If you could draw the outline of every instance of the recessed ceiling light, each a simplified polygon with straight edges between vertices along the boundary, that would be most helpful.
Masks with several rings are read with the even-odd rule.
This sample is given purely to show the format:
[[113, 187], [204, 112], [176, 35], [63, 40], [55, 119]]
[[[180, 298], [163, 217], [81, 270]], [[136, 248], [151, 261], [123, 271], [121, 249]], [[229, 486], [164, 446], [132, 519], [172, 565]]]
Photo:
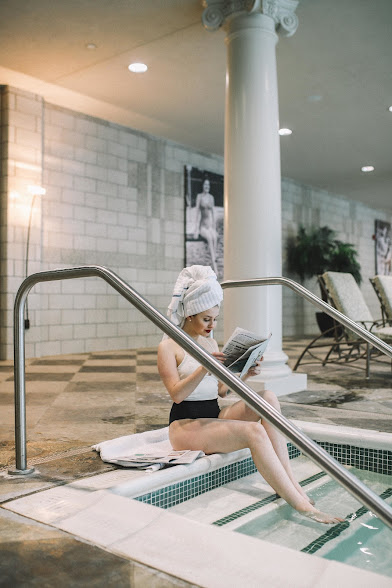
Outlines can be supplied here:
[[374, 166], [370, 165], [366, 165], [368, 166], [363, 166], [361, 167], [361, 171], [367, 173], [374, 171]]
[[98, 46], [94, 43], [91, 42], [86, 44], [86, 48], [89, 50], [95, 50], [97, 47]]
[[146, 64], [142, 63], [131, 63], [128, 67], [129, 70], [134, 73], [142, 73], [146, 72], [148, 68]]
[[388, 110], [391, 112], [392, 112], [392, 106], [389, 106]]
[[279, 129], [279, 135], [283, 136], [287, 136], [292, 134], [292, 130], [288, 128], [283, 128]]

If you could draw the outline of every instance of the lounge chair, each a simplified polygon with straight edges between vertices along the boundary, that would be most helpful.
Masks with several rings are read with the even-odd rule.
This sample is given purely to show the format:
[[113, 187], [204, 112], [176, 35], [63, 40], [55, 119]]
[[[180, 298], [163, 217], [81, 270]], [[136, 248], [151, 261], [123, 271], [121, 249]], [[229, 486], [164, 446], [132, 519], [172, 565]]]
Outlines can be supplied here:
[[[311, 341], [301, 354], [294, 368], [295, 371], [301, 363], [313, 363], [318, 360], [324, 366], [328, 363], [350, 364], [361, 359], [365, 360], [365, 368], [361, 363], [354, 366], [366, 370], [366, 376], [369, 377], [370, 371], [370, 360], [381, 356], [379, 352], [349, 329], [334, 321], [334, 326]], [[364, 299], [361, 291], [352, 274], [329, 271], [318, 277], [323, 296], [329, 304], [389, 344], [392, 344], [392, 326], [386, 326], [384, 321], [374, 319]], [[332, 341], [325, 341], [326, 335], [332, 337]], [[325, 356], [318, 353], [326, 349]]]
[[382, 275], [377, 275], [373, 278], [370, 278], [370, 281], [378, 297], [380, 303], [382, 315], [382, 319], [385, 325], [392, 326], [392, 276]]

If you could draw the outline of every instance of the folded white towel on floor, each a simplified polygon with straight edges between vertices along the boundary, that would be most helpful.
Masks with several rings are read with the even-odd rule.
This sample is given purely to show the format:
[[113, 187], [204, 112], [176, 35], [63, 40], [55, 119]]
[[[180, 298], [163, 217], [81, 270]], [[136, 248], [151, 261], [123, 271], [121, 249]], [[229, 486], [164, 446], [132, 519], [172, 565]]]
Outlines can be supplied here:
[[[92, 446], [93, 449], [100, 453], [100, 456], [103, 461], [116, 464], [127, 467], [146, 467], [145, 465], [133, 462], [126, 458], [135, 453], [142, 454], [146, 453], [150, 454], [158, 452], [164, 454], [169, 453], [173, 450], [169, 438], [169, 427], [128, 435], [102, 442]], [[148, 464], [149, 469], [155, 470], [161, 468], [160, 464]]]
[[174, 465], [182, 463], [190, 463], [198, 457], [201, 457], [205, 453], [194, 451], [174, 452], [169, 439], [169, 427], [159, 429], [125, 436], [105, 441], [92, 446], [93, 449], [100, 453], [100, 456], [103, 461], [116, 464], [125, 467], [130, 467], [146, 469], [146, 471], [156, 471], [168, 465]]

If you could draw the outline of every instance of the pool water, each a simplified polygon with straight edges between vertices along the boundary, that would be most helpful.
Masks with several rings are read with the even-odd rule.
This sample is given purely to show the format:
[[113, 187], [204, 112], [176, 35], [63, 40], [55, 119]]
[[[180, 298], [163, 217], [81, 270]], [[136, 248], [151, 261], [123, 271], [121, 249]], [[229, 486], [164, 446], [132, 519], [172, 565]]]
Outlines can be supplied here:
[[[318, 524], [300, 515], [287, 505], [282, 505], [265, 514], [261, 512], [242, 525], [238, 519], [238, 526], [232, 529], [237, 532], [262, 539], [298, 550], [341, 562], [357, 567], [392, 577], [392, 531], [333, 480], [327, 476], [322, 476], [317, 486], [308, 492], [320, 510], [338, 515], [346, 519], [345, 522], [330, 526]], [[392, 481], [391, 476], [351, 468], [352, 473], [360, 479], [370, 488], [384, 499], [388, 504], [392, 504]]]
[[[334, 525], [320, 524], [299, 514], [275, 494], [257, 471], [250, 469], [241, 477], [230, 479], [214, 486], [201, 482], [193, 493], [192, 479], [189, 483], [191, 489], [164, 489], [167, 495], [174, 494], [170, 501], [157, 499], [156, 504], [184, 517], [203, 523], [212, 525], [325, 558], [331, 559], [370, 571], [392, 577], [392, 531], [350, 494], [308, 458], [302, 455], [293, 458], [291, 462], [294, 473], [309, 496], [314, 499], [318, 509], [343, 518], [345, 522]], [[348, 466], [350, 471], [392, 506], [392, 476], [383, 459], [377, 467], [383, 474]]]

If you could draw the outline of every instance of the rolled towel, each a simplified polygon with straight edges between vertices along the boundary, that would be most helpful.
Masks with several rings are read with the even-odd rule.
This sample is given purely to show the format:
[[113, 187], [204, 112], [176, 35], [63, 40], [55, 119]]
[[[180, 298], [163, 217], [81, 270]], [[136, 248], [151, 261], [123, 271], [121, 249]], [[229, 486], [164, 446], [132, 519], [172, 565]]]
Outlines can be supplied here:
[[[123, 436], [113, 439], [101, 442], [91, 447], [99, 453], [102, 461], [128, 467], [146, 468], [144, 464], [130, 462], [126, 457], [136, 453], [161, 453], [166, 454], [170, 453], [173, 449], [169, 440], [169, 427]], [[158, 464], [149, 464], [147, 468], [155, 470], [165, 466]]]
[[[172, 447], [169, 438], [169, 427], [125, 436], [105, 441], [92, 446], [93, 449], [100, 453], [100, 456], [103, 461], [130, 468], [144, 469], [149, 472], [158, 470], [169, 465], [176, 465], [182, 463], [191, 463], [196, 459], [204, 455], [203, 451], [191, 451], [175, 452]], [[147, 459], [153, 457], [153, 463]]]
[[219, 305], [223, 299], [223, 292], [215, 273], [209, 266], [195, 265], [184, 268], [181, 272], [178, 277], [175, 285], [172, 298], [168, 308], [168, 316], [175, 325], [182, 327], [186, 317], [194, 315]]

